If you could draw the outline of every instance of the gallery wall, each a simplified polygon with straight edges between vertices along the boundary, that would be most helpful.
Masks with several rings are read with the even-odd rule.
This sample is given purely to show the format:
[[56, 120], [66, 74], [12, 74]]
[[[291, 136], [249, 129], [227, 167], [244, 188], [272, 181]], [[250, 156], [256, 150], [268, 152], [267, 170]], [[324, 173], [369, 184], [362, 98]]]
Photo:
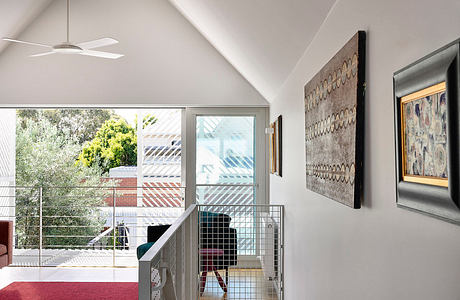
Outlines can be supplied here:
[[[40, 104], [61, 105], [112, 104], [130, 105], [268, 105], [265, 100], [240, 74], [167, 0], [142, 0], [134, 1], [112, 0], [80, 0], [71, 2], [70, 32], [72, 42], [82, 42], [103, 37], [112, 37], [121, 41], [117, 45], [96, 49], [98, 50], [126, 54], [116, 61], [77, 55], [54, 55], [32, 58], [27, 56], [37, 53], [48, 52], [46, 48], [12, 44], [0, 54], [0, 105], [35, 105]], [[25, 40], [54, 45], [66, 40], [66, 14], [65, 1], [56, 0], [17, 38]]]
[[[283, 117], [283, 177], [271, 175], [271, 203], [285, 204], [285, 295], [287, 299], [460, 299], [460, 226], [399, 208], [395, 204], [394, 136], [393, 119], [392, 74], [415, 60], [460, 37], [460, 2], [455, 0], [430, 1], [426, 0], [387, 1], [371, 0], [338, 0], [333, 7], [323, 25], [271, 105], [271, 122], [281, 113]], [[364, 201], [361, 209], [355, 210], [306, 189], [303, 87], [358, 30], [367, 30], [365, 136]]]

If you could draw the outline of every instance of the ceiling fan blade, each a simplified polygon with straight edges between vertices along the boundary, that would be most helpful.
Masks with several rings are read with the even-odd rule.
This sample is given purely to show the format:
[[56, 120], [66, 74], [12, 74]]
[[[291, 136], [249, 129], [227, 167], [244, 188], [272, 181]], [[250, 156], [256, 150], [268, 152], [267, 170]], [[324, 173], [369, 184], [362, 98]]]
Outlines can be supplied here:
[[50, 48], [52, 48], [52, 46], [39, 43], [30, 42], [18, 40], [13, 39], [9, 38], [3, 38], [4, 41], [6, 41], [18, 43], [26, 44], [30, 45], [39, 46]]
[[44, 52], [46, 53], [41, 53], [28, 56], [31, 57], [37, 57], [44, 56], [48, 55], [55, 54], [55, 52]]
[[97, 57], [113, 59], [117, 59], [124, 56], [123, 54], [119, 54], [113, 53], [105, 52], [90, 50], [85, 50], [79, 54], [83, 55]]
[[115, 44], [119, 43], [118, 42], [118, 41], [112, 38], [103, 38], [99, 39], [91, 41], [83, 42], [76, 45], [77, 46], [83, 49], [92, 49], [107, 46]]

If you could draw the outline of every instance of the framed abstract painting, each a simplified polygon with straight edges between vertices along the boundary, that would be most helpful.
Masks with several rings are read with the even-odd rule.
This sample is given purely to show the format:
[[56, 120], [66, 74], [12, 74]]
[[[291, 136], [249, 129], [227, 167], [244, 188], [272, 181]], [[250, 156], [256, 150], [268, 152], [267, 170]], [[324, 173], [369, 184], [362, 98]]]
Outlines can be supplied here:
[[459, 83], [459, 41], [455, 41], [406, 67], [394, 74], [394, 99], [396, 148], [396, 199], [398, 206], [410, 209], [434, 216], [455, 223], [460, 223], [459, 194], [459, 119], [458, 95]]

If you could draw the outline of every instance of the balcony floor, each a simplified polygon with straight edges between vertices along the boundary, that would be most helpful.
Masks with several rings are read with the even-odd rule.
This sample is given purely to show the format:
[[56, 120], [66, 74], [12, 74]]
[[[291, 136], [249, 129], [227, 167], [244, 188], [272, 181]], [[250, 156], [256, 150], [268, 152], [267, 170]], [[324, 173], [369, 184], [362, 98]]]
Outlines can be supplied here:
[[[64, 267], [113, 267], [113, 250], [98, 250], [94, 249], [88, 250], [79, 249], [75, 250], [67, 249], [42, 249], [42, 266], [49, 267], [53, 266]], [[39, 266], [38, 258], [40, 252], [36, 249], [14, 249], [13, 266], [21, 267], [26, 266], [34, 267], [35, 266]], [[115, 250], [115, 266], [120, 267], [137, 267], [138, 263], [135, 250]]]
[[[138, 282], [138, 268], [95, 268], [63, 267], [7, 267], [0, 270], [0, 290], [11, 283], [17, 281], [42, 281], [47, 282], [51, 281], [70, 282]], [[248, 299], [273, 300], [278, 299], [272, 285], [264, 280], [262, 271], [259, 269], [231, 269], [229, 273], [229, 282], [227, 295], [220, 288], [214, 275], [210, 275], [207, 280], [206, 288], [200, 300], [232, 299]]]
[[27, 267], [6, 267], [0, 270], [0, 289], [16, 281], [42, 281], [81, 282], [138, 282], [138, 268], [78, 268], [56, 267], [49, 268]]

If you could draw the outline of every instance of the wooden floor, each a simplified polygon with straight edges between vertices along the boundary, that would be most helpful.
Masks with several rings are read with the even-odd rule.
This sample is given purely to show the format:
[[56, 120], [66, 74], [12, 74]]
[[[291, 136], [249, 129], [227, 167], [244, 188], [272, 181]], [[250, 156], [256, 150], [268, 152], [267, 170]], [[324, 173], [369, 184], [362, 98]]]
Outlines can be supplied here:
[[[262, 269], [230, 269], [229, 274], [228, 293], [224, 293], [213, 274], [208, 273], [206, 287], [203, 294], [200, 298], [200, 300], [230, 299], [265, 300], [275, 300], [279, 299], [276, 291], [272, 282], [265, 280]], [[224, 279], [225, 271], [219, 271], [220, 274]]]

